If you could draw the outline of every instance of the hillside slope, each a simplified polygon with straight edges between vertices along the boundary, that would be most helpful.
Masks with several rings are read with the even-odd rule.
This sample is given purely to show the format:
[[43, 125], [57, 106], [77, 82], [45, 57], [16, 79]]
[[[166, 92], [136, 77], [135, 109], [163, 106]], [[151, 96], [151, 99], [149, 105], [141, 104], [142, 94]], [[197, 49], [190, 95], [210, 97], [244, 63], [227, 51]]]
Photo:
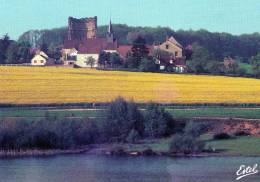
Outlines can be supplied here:
[[247, 78], [237, 78], [218, 76], [206, 76], [186, 75], [170, 74], [148, 73], [141, 73], [117, 71], [104, 71], [81, 69], [46, 67], [9, 67], [0, 67], [0, 103], [29, 104], [52, 103], [67, 103], [90, 102], [106, 102], [111, 100], [120, 95], [128, 99], [132, 99], [138, 102], [147, 102], [151, 101], [165, 103], [256, 103], [260, 103], [260, 80]]

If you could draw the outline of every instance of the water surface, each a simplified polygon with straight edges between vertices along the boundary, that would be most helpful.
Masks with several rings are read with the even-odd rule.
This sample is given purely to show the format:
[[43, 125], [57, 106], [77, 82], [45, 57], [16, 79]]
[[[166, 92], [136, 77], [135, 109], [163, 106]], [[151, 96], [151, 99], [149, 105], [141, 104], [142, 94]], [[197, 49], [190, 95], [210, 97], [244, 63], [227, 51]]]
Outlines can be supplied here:
[[[82, 154], [78, 155], [72, 155], [38, 158], [5, 159], [0, 161], [0, 181], [7, 182], [230, 182], [235, 181], [235, 173], [241, 164], [252, 165], [256, 163], [260, 164], [260, 157], [218, 157], [196, 158], [180, 158], [158, 157], [127, 157], [105, 156], [87, 155]], [[260, 174], [259, 174], [249, 176], [239, 181], [256, 182], [260, 182]]]

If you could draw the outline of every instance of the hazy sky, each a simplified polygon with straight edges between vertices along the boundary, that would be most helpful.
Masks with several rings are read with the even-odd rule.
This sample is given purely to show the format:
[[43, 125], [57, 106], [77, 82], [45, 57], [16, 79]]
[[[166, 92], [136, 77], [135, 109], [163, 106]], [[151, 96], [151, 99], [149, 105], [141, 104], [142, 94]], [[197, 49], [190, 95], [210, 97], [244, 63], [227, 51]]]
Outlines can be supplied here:
[[66, 26], [68, 16], [81, 17], [98, 16], [98, 25], [108, 24], [110, 15], [113, 23], [119, 23], [137, 26], [168, 26], [175, 30], [182, 29], [208, 29], [209, 31], [226, 32], [236, 34], [260, 32], [260, 0], [0, 0], [0, 37], [7, 32], [13, 39], [17, 39], [19, 35], [28, 30], [33, 29], [45, 29]]

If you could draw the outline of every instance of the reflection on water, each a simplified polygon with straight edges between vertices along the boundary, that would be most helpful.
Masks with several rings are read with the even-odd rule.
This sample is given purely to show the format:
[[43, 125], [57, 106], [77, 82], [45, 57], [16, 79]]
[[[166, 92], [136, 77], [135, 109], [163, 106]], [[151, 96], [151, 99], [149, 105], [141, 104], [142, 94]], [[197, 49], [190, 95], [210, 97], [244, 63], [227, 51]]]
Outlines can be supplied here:
[[[66, 156], [62, 156], [43, 158], [31, 158], [0, 160], [0, 181], [7, 182], [231, 182], [236, 180], [235, 172], [241, 164], [252, 165], [256, 163], [260, 164], [260, 158], [228, 157], [188, 158], [151, 157], [118, 157], [106, 156], [84, 155], [68, 155]], [[260, 174], [245, 177], [246, 182], [259, 182]]]

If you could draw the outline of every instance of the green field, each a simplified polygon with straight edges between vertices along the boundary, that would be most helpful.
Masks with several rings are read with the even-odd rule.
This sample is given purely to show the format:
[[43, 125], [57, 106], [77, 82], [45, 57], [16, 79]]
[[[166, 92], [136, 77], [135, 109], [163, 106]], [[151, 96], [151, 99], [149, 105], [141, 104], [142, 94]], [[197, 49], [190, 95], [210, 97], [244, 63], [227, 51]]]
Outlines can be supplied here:
[[[222, 117], [239, 118], [256, 119], [260, 119], [260, 108], [235, 108], [215, 107], [217, 108], [212, 107], [202, 108], [176, 108], [166, 107], [165, 109], [175, 118], [182, 118], [205, 117]], [[9, 117], [22, 118], [26, 118], [32, 120], [38, 120], [45, 116], [47, 111], [50, 116], [54, 116], [59, 118], [66, 117], [78, 117], [82, 118], [85, 117], [103, 117], [105, 113], [105, 109], [29, 109], [23, 108], [19, 109], [15, 108], [6, 108], [0, 110], [0, 118]]]
[[243, 155], [247, 156], [258, 155], [260, 154], [260, 138], [258, 137], [249, 136], [239, 137], [233, 139], [223, 140], [212, 140], [212, 139], [211, 135], [208, 139], [203, 138], [207, 141], [207, 146], [209, 146], [216, 149], [217, 151], [221, 151], [222, 154], [233, 155]]
[[253, 74], [252, 65], [251, 64], [243, 63], [238, 63], [240, 67], [245, 69], [246, 70], [246, 74]]
[[[222, 155], [232, 155], [251, 156], [259, 156], [260, 152], [260, 141], [259, 137], [249, 136], [241, 137], [237, 137], [233, 139], [221, 140], [212, 140], [212, 136], [210, 135], [203, 135], [200, 139], [206, 141], [206, 148], [210, 146], [210, 147], [215, 149], [216, 151]], [[148, 140], [144, 140], [142, 144], [114, 144], [113, 148], [114, 147], [121, 147], [126, 151], [144, 151], [144, 150], [149, 148], [156, 152], [167, 152], [169, 151], [169, 147], [171, 140], [171, 138], [162, 138], [164, 139]]]

